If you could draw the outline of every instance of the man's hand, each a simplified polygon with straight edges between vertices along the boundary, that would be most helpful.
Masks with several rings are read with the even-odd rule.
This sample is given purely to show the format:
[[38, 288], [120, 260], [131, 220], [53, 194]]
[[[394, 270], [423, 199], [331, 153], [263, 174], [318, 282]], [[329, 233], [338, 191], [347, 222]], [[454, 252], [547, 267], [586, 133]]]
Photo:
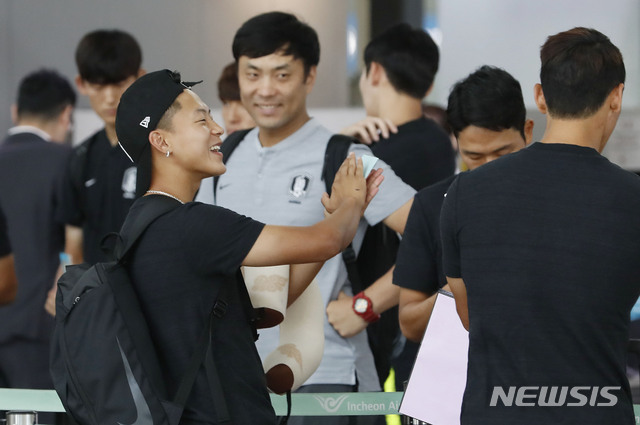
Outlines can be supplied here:
[[49, 290], [47, 296], [44, 307], [45, 309], [50, 315], [55, 317], [56, 313], [55, 309], [55, 305], [57, 289], [57, 285], [58, 284], [54, 283], [53, 287]]
[[340, 133], [348, 136], [355, 137], [363, 143], [369, 145], [380, 140], [380, 137], [387, 139], [391, 133], [398, 133], [397, 127], [388, 119], [384, 119], [370, 116], [358, 122], [342, 129]]
[[368, 324], [366, 321], [355, 313], [352, 306], [353, 302], [353, 297], [347, 295], [341, 291], [337, 300], [329, 302], [326, 310], [328, 319], [329, 322], [342, 337], [347, 338], [354, 336], [366, 328]]
[[333, 213], [346, 199], [351, 198], [355, 199], [358, 204], [364, 207], [367, 197], [367, 183], [363, 175], [363, 166], [362, 159], [356, 159], [354, 153], [350, 153], [344, 161], [335, 176], [331, 191], [331, 197], [324, 193], [321, 200], [322, 204], [329, 213]]
[[[362, 208], [362, 215], [371, 201], [378, 192], [380, 185], [384, 179], [382, 167], [371, 171], [365, 180], [366, 190], [365, 201]], [[336, 183], [341, 172], [352, 156], [355, 158], [355, 156], [352, 152], [347, 158], [336, 175], [332, 189], [332, 195], [330, 196], [325, 192], [322, 197], [321, 201], [325, 209], [326, 213], [331, 214], [338, 206], [343, 194], [336, 194]], [[363, 174], [362, 164], [362, 160], [361, 158], [357, 160], [357, 172]], [[334, 200], [334, 193], [338, 196]]]

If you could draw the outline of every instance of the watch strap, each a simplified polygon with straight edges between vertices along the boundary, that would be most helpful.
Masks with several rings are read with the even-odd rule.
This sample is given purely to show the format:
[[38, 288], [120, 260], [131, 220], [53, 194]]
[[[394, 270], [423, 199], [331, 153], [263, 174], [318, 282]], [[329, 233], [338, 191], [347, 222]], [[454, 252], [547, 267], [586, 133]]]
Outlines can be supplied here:
[[[381, 316], [377, 313], [373, 311], [373, 304], [370, 298], [362, 291], [354, 296], [352, 306], [354, 312], [359, 316], [365, 320], [366, 322], [371, 323], [375, 322], [379, 320]], [[356, 303], [359, 299], [363, 299], [367, 301], [367, 308], [364, 312], [360, 312], [356, 311], [355, 307]]]

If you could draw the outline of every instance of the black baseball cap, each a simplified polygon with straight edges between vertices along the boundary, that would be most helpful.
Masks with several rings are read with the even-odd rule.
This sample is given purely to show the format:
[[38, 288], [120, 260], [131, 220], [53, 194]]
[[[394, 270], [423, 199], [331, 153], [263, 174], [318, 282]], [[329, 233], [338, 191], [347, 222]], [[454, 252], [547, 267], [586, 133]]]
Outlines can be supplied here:
[[123, 94], [118, 105], [115, 126], [119, 144], [131, 161], [137, 165], [137, 173], [136, 196], [142, 196], [150, 186], [151, 178], [151, 151], [148, 137], [151, 131], [155, 130], [163, 115], [181, 93], [185, 90], [200, 82], [183, 82], [179, 73], [165, 69], [145, 74], [136, 80]]

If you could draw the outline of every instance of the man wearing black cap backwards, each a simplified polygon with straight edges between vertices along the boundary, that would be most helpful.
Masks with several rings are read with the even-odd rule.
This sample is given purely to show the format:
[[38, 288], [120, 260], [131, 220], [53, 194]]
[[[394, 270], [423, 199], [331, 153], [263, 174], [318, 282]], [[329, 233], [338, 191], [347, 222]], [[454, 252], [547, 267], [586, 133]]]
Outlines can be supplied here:
[[[350, 155], [338, 172], [331, 196], [322, 200], [328, 210], [336, 210], [328, 218], [310, 227], [268, 226], [223, 208], [192, 202], [202, 178], [223, 174], [226, 169], [219, 152], [221, 128], [212, 120], [209, 109], [189, 87], [194, 84], [181, 82], [179, 74], [164, 70], [142, 76], [122, 96], [117, 114], [116, 129], [121, 147], [138, 166], [137, 193], [143, 196], [134, 203], [129, 214], [137, 214], [161, 195], [174, 199], [177, 207], [151, 224], [132, 253], [128, 266], [132, 280], [138, 294], [166, 375], [168, 392], [174, 392], [189, 360], [220, 286], [242, 266], [262, 266], [296, 264], [290, 268], [300, 279], [291, 281], [289, 292], [290, 300], [301, 293], [324, 261], [346, 247], [353, 237], [363, 210], [376, 192], [381, 179], [379, 172], [365, 183], [361, 161]], [[212, 336], [212, 345], [232, 423], [268, 424], [276, 421], [268, 395], [263, 372], [253, 340], [253, 334], [242, 310], [241, 293], [236, 286], [228, 291], [228, 311], [218, 322]], [[203, 370], [187, 403], [181, 423], [215, 423], [216, 412]]]

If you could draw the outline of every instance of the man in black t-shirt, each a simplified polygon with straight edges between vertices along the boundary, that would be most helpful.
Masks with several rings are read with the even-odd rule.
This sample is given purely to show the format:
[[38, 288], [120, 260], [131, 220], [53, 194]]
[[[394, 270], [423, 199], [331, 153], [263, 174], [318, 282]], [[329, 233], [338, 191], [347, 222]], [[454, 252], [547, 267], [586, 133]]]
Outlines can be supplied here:
[[87, 262], [92, 264], [110, 259], [101, 248], [102, 239], [109, 233], [119, 231], [126, 215], [135, 198], [136, 168], [117, 144], [115, 125], [116, 110], [122, 93], [144, 72], [141, 68], [142, 54], [137, 41], [128, 33], [117, 30], [96, 30], [85, 35], [77, 46], [75, 57], [79, 75], [75, 78], [79, 92], [87, 97], [94, 111], [106, 126], [74, 149], [62, 187], [63, 200], [57, 214], [58, 219], [67, 224], [66, 245], [72, 264]]
[[[455, 170], [455, 154], [449, 137], [439, 125], [423, 115], [421, 102], [431, 89], [439, 63], [438, 47], [426, 31], [412, 28], [406, 24], [399, 24], [390, 28], [370, 41], [364, 51], [365, 68], [361, 74], [359, 86], [367, 116], [364, 120], [342, 130], [341, 133], [352, 136], [371, 146], [373, 154], [385, 161], [402, 180], [417, 191], [454, 174]], [[403, 382], [407, 380], [417, 351], [417, 345], [405, 344], [402, 339], [394, 351], [402, 352], [397, 359], [392, 358], [391, 363], [395, 370], [397, 390], [403, 389]], [[380, 277], [377, 282], [385, 281], [389, 288], [387, 298], [393, 309], [386, 312], [397, 317], [398, 289], [391, 284], [392, 269]], [[337, 329], [347, 327], [332, 317], [338, 317], [356, 322], [362, 329], [368, 324], [355, 314], [335, 314], [329, 309], [330, 320]], [[397, 236], [379, 223], [373, 231], [381, 235], [376, 241], [384, 241]], [[345, 308], [351, 308], [349, 296], [330, 303], [330, 308], [340, 304]], [[397, 241], [391, 247], [394, 258]], [[399, 333], [396, 322], [392, 331]]]
[[449, 137], [438, 124], [424, 116], [421, 102], [432, 88], [439, 63], [439, 49], [427, 32], [421, 29], [414, 29], [405, 23], [390, 28], [369, 42], [364, 52], [365, 68], [362, 72], [359, 85], [367, 118], [344, 129], [340, 132], [354, 137], [371, 146], [372, 152], [391, 166], [395, 173], [406, 183], [418, 190], [452, 175], [455, 170], [455, 154]]
[[[468, 169], [472, 170], [499, 157], [523, 149], [531, 140], [534, 121], [526, 119], [526, 110], [519, 82], [503, 69], [487, 66], [483, 66], [453, 86], [448, 101], [447, 115], [449, 124], [458, 142], [461, 159]], [[419, 191], [415, 198], [401, 243], [394, 272], [394, 283], [400, 287], [399, 319], [403, 334], [410, 340], [417, 342], [421, 341], [435, 301], [435, 292], [447, 284], [442, 265], [442, 255], [440, 239], [440, 212], [446, 191], [453, 180], [453, 176]]]
[[606, 36], [592, 29], [576, 28], [549, 37], [541, 49], [540, 83], [535, 86], [534, 97], [539, 110], [547, 116], [547, 126], [541, 142], [457, 177], [450, 187], [443, 205], [441, 226], [444, 269], [463, 325], [469, 330], [468, 374], [461, 415], [461, 424], [635, 424], [629, 384], [625, 372], [630, 312], [640, 292], [640, 177], [609, 162], [600, 154], [614, 129], [621, 110], [625, 71], [621, 53]]
[[[158, 218], [148, 226], [126, 262], [158, 354], [168, 394], [175, 394], [195, 349], [215, 301], [226, 301], [210, 333], [211, 355], [217, 368], [231, 420], [234, 424], [276, 424], [276, 418], [269, 399], [264, 372], [254, 342], [254, 335], [251, 304], [239, 270], [240, 266], [268, 266], [291, 263], [287, 299], [292, 302], [306, 289], [325, 261], [339, 253], [354, 237], [362, 214], [381, 182], [380, 170], [376, 170], [365, 184], [362, 164], [351, 154], [336, 175], [331, 196], [324, 196], [321, 201], [330, 213], [320, 222], [308, 227], [267, 225], [221, 207], [192, 202], [202, 177], [220, 175], [227, 171], [220, 152], [222, 129], [212, 120], [209, 107], [181, 79], [179, 74], [165, 69], [144, 75], [124, 93], [117, 114], [117, 132], [121, 146], [138, 166], [137, 191], [143, 195], [132, 205], [129, 218], [143, 213], [160, 197], [172, 198], [175, 208]], [[180, 424], [215, 423], [222, 410], [219, 399], [211, 397], [212, 390], [207, 383], [211, 368], [201, 368], [186, 404]], [[293, 375], [281, 370], [281, 378], [293, 381]], [[297, 349], [293, 343], [289, 348], [295, 353]]]

